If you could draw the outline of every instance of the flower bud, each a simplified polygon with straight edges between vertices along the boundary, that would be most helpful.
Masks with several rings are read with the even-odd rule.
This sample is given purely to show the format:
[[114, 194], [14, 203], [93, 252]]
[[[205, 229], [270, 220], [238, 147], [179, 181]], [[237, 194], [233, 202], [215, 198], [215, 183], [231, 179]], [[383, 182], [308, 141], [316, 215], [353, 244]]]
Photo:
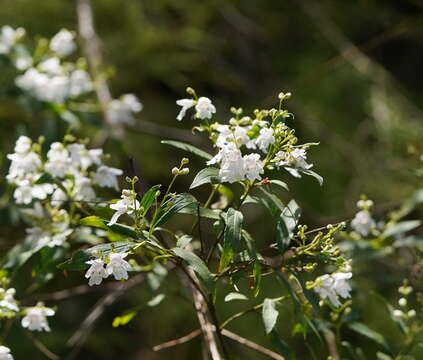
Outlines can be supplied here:
[[174, 167], [171, 171], [172, 174], [174, 175], [178, 175], [179, 173], [179, 169], [176, 167]]
[[403, 307], [407, 305], [407, 300], [404, 298], [400, 298], [398, 302], [401, 307]]
[[189, 174], [189, 168], [183, 168], [180, 172], [181, 175], [185, 175]]
[[413, 309], [412, 309], [408, 311], [408, 314], [407, 312], [408, 317], [412, 318], [416, 316], [416, 311]]
[[183, 165], [188, 164], [189, 163], [189, 159], [187, 158], [182, 158], [181, 163]]
[[186, 90], [187, 94], [194, 96], [195, 94], [195, 90], [193, 88], [189, 87], [187, 87]]
[[403, 316], [403, 312], [401, 310], [397, 309], [396, 308], [393, 312], [393, 316], [399, 318]]

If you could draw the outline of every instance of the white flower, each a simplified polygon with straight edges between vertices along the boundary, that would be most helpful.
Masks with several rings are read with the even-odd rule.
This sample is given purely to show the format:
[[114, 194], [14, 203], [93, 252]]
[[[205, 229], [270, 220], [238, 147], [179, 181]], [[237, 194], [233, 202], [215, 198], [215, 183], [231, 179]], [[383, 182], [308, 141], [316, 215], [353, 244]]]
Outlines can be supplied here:
[[40, 306], [31, 307], [26, 309], [26, 316], [22, 319], [21, 324], [24, 328], [28, 328], [28, 330], [33, 331], [50, 331], [50, 329], [47, 320], [46, 316], [53, 316], [56, 312], [52, 309]]
[[357, 213], [356, 214], [354, 218], [351, 222], [351, 225], [354, 230], [362, 236], [366, 236], [369, 234], [370, 230], [376, 227], [376, 224], [368, 210], [362, 210]]
[[32, 66], [33, 65], [33, 61], [32, 57], [26, 54], [22, 53], [18, 53], [14, 59], [14, 63], [16, 68], [21, 71], [26, 70]]
[[338, 307], [341, 305], [338, 296], [342, 298], [351, 298], [350, 294], [351, 288], [347, 281], [349, 279], [353, 276], [351, 272], [338, 272], [330, 275], [327, 274], [319, 277], [316, 280], [317, 285], [314, 287], [314, 291], [318, 293], [321, 298], [324, 299], [328, 298], [333, 305], [333, 306]]
[[118, 182], [117, 180], [117, 176], [123, 175], [123, 171], [120, 169], [110, 167], [103, 165], [97, 169], [97, 170], [93, 180], [95, 183], [102, 187], [110, 187], [119, 190]]
[[251, 153], [253, 154], [246, 155], [244, 156], [244, 160], [245, 174], [246, 178], [252, 181], [256, 180], [260, 180], [261, 178], [260, 174], [264, 173], [263, 165], [262, 161], [260, 159], [260, 155], [255, 153]]
[[108, 275], [109, 275], [113, 274], [116, 280], [128, 279], [128, 276], [127, 271], [133, 270], [132, 269], [128, 262], [123, 259], [129, 254], [125, 253], [111, 253], [109, 257], [109, 262], [106, 267], [106, 271]]
[[29, 68], [24, 74], [17, 77], [15, 81], [16, 85], [23, 90], [30, 92], [34, 96], [39, 99], [43, 98], [42, 97], [43, 88], [45, 87], [49, 80], [49, 78], [47, 75], [40, 72], [34, 68]]
[[211, 119], [212, 115], [212, 114], [216, 113], [216, 109], [209, 98], [205, 97], [200, 97], [197, 102], [195, 106], [196, 114], [197, 117], [201, 119]]
[[[10, 288], [6, 290], [2, 288], [0, 288], [0, 308], [3, 308], [8, 309], [6, 310], [18, 312], [19, 308], [17, 302], [14, 298], [16, 291], [14, 288]], [[0, 313], [2, 310], [0, 309]]]
[[38, 89], [36, 93], [37, 99], [45, 101], [55, 103], [62, 104], [69, 95], [69, 80], [68, 76], [60, 75], [61, 76], [56, 76], [49, 78], [47, 82], [44, 85], [42, 89]]
[[103, 260], [99, 259], [95, 259], [85, 262], [90, 265], [91, 265], [89, 269], [87, 271], [85, 275], [85, 277], [89, 279], [89, 286], [98, 285], [100, 285], [103, 279], [103, 278], [107, 278], [108, 274], [107, 274], [105, 269]]
[[236, 126], [233, 135], [235, 140], [239, 147], [250, 142], [250, 139], [248, 135], [247, 134], [247, 128], [239, 126]]
[[244, 158], [243, 160], [241, 152], [234, 143], [229, 143], [221, 149], [219, 153], [221, 161], [219, 175], [222, 181], [232, 183], [243, 180], [245, 175]]
[[48, 195], [54, 191], [54, 186], [51, 184], [47, 184], [33, 185], [29, 180], [25, 179], [20, 181], [16, 184], [19, 186], [15, 189], [13, 196], [18, 204], [30, 204], [34, 198], [42, 200], [46, 199]]
[[0, 54], [8, 54], [17, 41], [24, 36], [25, 32], [26, 31], [22, 28], [17, 28], [16, 30], [11, 27], [7, 25], [3, 26], [0, 30]]
[[41, 62], [38, 66], [38, 67], [41, 71], [46, 73], [50, 75], [58, 75], [62, 73], [63, 73], [63, 69], [60, 63], [60, 59], [57, 57], [51, 57]]
[[139, 202], [135, 198], [136, 195], [130, 190], [124, 189], [121, 196], [122, 199], [115, 203], [110, 205], [110, 208], [116, 211], [108, 224], [108, 226], [115, 224], [120, 216], [124, 214], [132, 214], [135, 209], [139, 209]]
[[74, 41], [74, 34], [69, 31], [65, 29], [61, 29], [51, 40], [49, 46], [52, 51], [60, 55], [65, 56], [66, 56], [72, 53], [76, 49], [76, 45]]
[[181, 99], [176, 101], [176, 104], [182, 107], [176, 119], [179, 121], [180, 121], [185, 117], [186, 113], [187, 110], [195, 105], [195, 100], [191, 99]]
[[68, 150], [64, 146], [61, 142], [55, 142], [51, 144], [50, 149], [47, 153], [47, 157], [48, 161], [46, 162], [45, 167], [46, 171], [51, 174], [58, 177], [63, 177], [67, 173], [69, 173], [69, 167], [72, 165]]
[[76, 176], [75, 179], [75, 187], [74, 191], [75, 195], [75, 200], [80, 201], [90, 201], [95, 199], [96, 195], [94, 189], [92, 188], [92, 184], [91, 179], [88, 178], [83, 176]]
[[79, 69], [74, 71], [73, 71], [70, 76], [69, 83], [69, 95], [72, 97], [76, 97], [80, 95], [91, 91], [93, 88], [92, 82], [90, 77], [88, 73], [84, 70]]
[[133, 124], [135, 121], [133, 114], [141, 111], [143, 107], [136, 96], [132, 94], [127, 94], [120, 97], [120, 99], [116, 99], [110, 102], [108, 106], [107, 115], [110, 120], [113, 124]]
[[288, 172], [295, 177], [301, 177], [301, 172], [309, 169], [314, 166], [306, 162], [307, 155], [305, 149], [296, 148], [289, 153], [283, 151], [279, 151], [276, 155], [281, 161], [276, 164], [284, 167]]
[[12, 351], [7, 347], [2, 345], [0, 345], [0, 360], [14, 360], [14, 359], [10, 352]]
[[399, 318], [403, 317], [404, 314], [402, 310], [397, 309], [393, 310], [393, 313], [392, 313], [394, 317]]
[[10, 168], [7, 177], [8, 180], [15, 183], [20, 179], [31, 175], [41, 167], [41, 160], [38, 154], [31, 151], [32, 142], [29, 138], [25, 136], [20, 136], [16, 142], [15, 147], [15, 153], [6, 155], [11, 162]]
[[84, 144], [73, 143], [67, 146], [68, 151], [69, 151], [72, 162], [77, 166], [84, 170], [88, 169], [91, 165], [96, 164], [98, 165], [101, 164], [101, 157], [103, 153], [102, 149], [93, 149], [87, 150]]
[[255, 143], [260, 149], [262, 151], [266, 153], [268, 149], [269, 146], [275, 142], [275, 138], [273, 135], [273, 130], [268, 128], [262, 128], [259, 133], [260, 134], [255, 141]]

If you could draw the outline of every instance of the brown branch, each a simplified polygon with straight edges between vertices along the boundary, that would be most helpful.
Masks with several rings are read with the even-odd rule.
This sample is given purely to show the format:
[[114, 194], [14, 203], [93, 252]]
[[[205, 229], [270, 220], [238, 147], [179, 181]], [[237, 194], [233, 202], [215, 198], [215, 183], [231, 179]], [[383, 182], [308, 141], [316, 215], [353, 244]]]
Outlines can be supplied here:
[[202, 333], [202, 329], [197, 329], [180, 338], [169, 341], [153, 347], [153, 351], [159, 351], [168, 348], [183, 344], [197, 337]]
[[286, 359], [282, 356], [258, 344], [240, 336], [226, 329], [222, 329], [222, 335], [223, 335], [246, 346], [259, 352], [273, 359], [280, 360], [284, 360]]

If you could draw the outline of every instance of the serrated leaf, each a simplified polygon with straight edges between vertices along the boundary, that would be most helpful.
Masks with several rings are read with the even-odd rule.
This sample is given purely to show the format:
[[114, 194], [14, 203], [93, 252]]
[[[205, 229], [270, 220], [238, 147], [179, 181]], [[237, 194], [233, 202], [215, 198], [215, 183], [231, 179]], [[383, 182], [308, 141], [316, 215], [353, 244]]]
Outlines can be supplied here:
[[277, 225], [276, 238], [277, 249], [282, 253], [289, 247], [295, 229], [298, 224], [299, 219], [301, 215], [301, 210], [295, 201], [291, 200], [288, 204], [282, 211], [279, 217]]
[[185, 249], [179, 248], [173, 248], [172, 250], [175, 255], [181, 258], [191, 266], [193, 270], [197, 273], [199, 277], [205, 285], [209, 293], [212, 294], [215, 288], [215, 283], [213, 277], [211, 273], [204, 262], [196, 255], [192, 252]]
[[394, 236], [400, 234], [401, 234], [414, 229], [420, 226], [422, 222], [419, 220], [410, 220], [408, 221], [404, 221], [398, 222], [389, 227], [383, 232], [383, 236], [386, 237]]
[[143, 209], [141, 216], [145, 216], [152, 205], [156, 198], [157, 191], [160, 189], [161, 185], [156, 185], [152, 187], [145, 193], [140, 202], [140, 209]]
[[266, 334], [270, 334], [272, 331], [276, 324], [279, 313], [276, 309], [275, 302], [268, 298], [265, 298], [263, 304], [262, 313], [262, 317]]
[[382, 346], [387, 350], [390, 352], [390, 348], [387, 342], [383, 336], [381, 334], [370, 328], [366, 325], [363, 323], [355, 322], [353, 323], [349, 323], [348, 326], [350, 329], [372, 340]]
[[58, 265], [58, 269], [59, 268], [63, 270], [78, 271], [84, 270], [90, 266], [86, 262], [90, 260], [94, 257], [92, 253], [100, 253], [106, 256], [111, 252], [116, 252], [118, 253], [131, 251], [130, 250], [138, 244], [134, 242], [125, 241], [123, 242], [116, 242], [104, 244], [97, 245], [88, 249], [80, 250], [74, 253], [72, 257], [64, 262]]
[[227, 212], [226, 220], [226, 224], [224, 232], [224, 239], [223, 250], [221, 256], [219, 267], [219, 271], [221, 271], [231, 262], [233, 258], [235, 253], [239, 251], [240, 247], [242, 232], [242, 227], [243, 217], [242, 213], [230, 207]]
[[162, 144], [166, 144], [177, 148], [188, 152], [194, 154], [207, 160], [211, 160], [213, 157], [212, 155], [194, 146], [193, 145], [178, 141], [170, 140], [162, 140], [161, 142]]
[[212, 167], [209, 167], [202, 169], [195, 177], [189, 189], [193, 189], [202, 185], [211, 183], [212, 184], [216, 184], [220, 182], [219, 179], [219, 169]]
[[235, 292], [231, 292], [225, 296], [224, 301], [227, 302], [235, 300], [248, 300], [248, 297], [243, 294]]

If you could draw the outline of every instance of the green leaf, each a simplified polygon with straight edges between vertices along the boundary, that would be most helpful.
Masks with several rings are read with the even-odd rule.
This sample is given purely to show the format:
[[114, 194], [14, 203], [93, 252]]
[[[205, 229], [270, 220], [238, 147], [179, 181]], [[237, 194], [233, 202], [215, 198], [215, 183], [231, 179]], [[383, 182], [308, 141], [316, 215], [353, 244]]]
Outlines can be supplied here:
[[240, 248], [242, 229], [243, 216], [242, 213], [230, 207], [227, 212], [226, 221], [226, 226], [224, 232], [224, 239], [223, 250], [221, 256], [219, 267], [219, 271], [222, 271], [232, 260], [234, 255]]
[[268, 208], [271, 213], [273, 217], [277, 217], [280, 212], [284, 209], [284, 205], [283, 203], [276, 194], [270, 192], [262, 186], [257, 187], [257, 189], [260, 194], [260, 195], [257, 199], [258, 201]]
[[162, 140], [161, 142], [162, 144], [166, 144], [177, 148], [188, 152], [194, 154], [207, 160], [212, 160], [213, 156], [202, 150], [192, 145], [178, 141], [170, 140]]
[[392, 360], [394, 359], [390, 356], [386, 354], [381, 352], [377, 352], [376, 354], [377, 360]]
[[189, 189], [193, 189], [200, 186], [204, 184], [212, 183], [213, 184], [217, 184], [220, 182], [219, 177], [219, 169], [212, 167], [208, 167], [203, 169], [196, 175]]
[[254, 285], [255, 283], [254, 289], [254, 293], [253, 291], [254, 297], [257, 297], [259, 295], [261, 288], [262, 273], [262, 269], [260, 261], [256, 260], [254, 263], [253, 269]]
[[266, 334], [270, 334], [275, 326], [276, 324], [279, 313], [276, 309], [275, 303], [272, 299], [266, 298], [263, 303], [262, 313], [262, 317], [265, 329]]
[[197, 201], [193, 195], [187, 193], [183, 193], [178, 195], [166, 201], [163, 205], [162, 213], [161, 214], [153, 225], [155, 227], [159, 226], [168, 221], [171, 217], [180, 212], [186, 207], [190, 205], [196, 206]]
[[286, 360], [291, 359], [292, 359], [292, 351], [288, 345], [283, 341], [279, 333], [276, 329], [273, 329], [269, 335], [268, 335], [271, 342], [274, 347]]
[[401, 234], [414, 229], [420, 226], [422, 222], [419, 220], [412, 220], [408, 221], [404, 221], [396, 223], [389, 227], [383, 232], [383, 236], [386, 237], [394, 236], [400, 234]]
[[423, 203], [423, 189], [420, 189], [415, 192], [407, 201], [405, 201], [402, 207], [399, 211], [399, 216], [403, 217], [410, 213], [416, 206], [422, 203]]
[[284, 182], [280, 180], [274, 179], [276, 180], [270, 180], [270, 183], [278, 186], [284, 189], [285, 190], [289, 191], [288, 185]]
[[198, 216], [198, 214], [202, 217], [212, 219], [216, 219], [216, 220], [220, 219], [220, 216], [221, 210], [215, 210], [207, 208], [202, 207], [198, 207], [198, 203], [192, 203], [180, 210], [179, 213], [183, 214], [187, 214], [195, 216]]
[[128, 311], [121, 315], [114, 318], [112, 324], [113, 327], [117, 327], [125, 325], [129, 323], [137, 314], [139, 310], [135, 309], [136, 310], [132, 310]]
[[184, 248], [193, 240], [193, 237], [189, 235], [184, 235], [180, 237], [179, 237], [176, 244], [177, 247]]
[[116, 242], [104, 244], [97, 245], [88, 249], [80, 250], [74, 253], [72, 257], [64, 262], [58, 265], [58, 269], [59, 268], [63, 270], [78, 271], [84, 270], [90, 266], [86, 262], [90, 260], [94, 257], [92, 253], [99, 253], [106, 256], [111, 252], [116, 252], [118, 253], [131, 251], [130, 250], [138, 244], [134, 242], [124, 241], [122, 242]]
[[98, 228], [105, 230], [112, 230], [112, 231], [122, 235], [136, 239], [142, 238], [132, 227], [125, 225], [117, 223], [110, 226], [107, 225], [109, 221], [96, 216], [88, 216], [80, 220], [80, 225]]
[[235, 300], [248, 300], [248, 297], [243, 294], [235, 292], [231, 292], [225, 296], [224, 301], [227, 302]]
[[152, 187], [145, 193], [140, 202], [140, 209], [144, 209], [142, 211], [141, 216], [145, 216], [153, 203], [155, 200], [157, 196], [157, 191], [160, 189], [161, 185], [156, 185]]
[[16, 245], [9, 251], [3, 261], [1, 262], [5, 264], [0, 267], [6, 269], [18, 269], [28, 261], [31, 257], [42, 249], [46, 244], [42, 238], [35, 240], [31, 237], [27, 237], [23, 242]]
[[49, 183], [51, 184], [56, 183], [56, 179], [50, 174], [48, 173], [44, 173], [33, 183], [37, 185], [40, 184], [44, 184]]
[[349, 323], [348, 326], [350, 329], [372, 340], [380, 345], [390, 352], [390, 348], [387, 342], [383, 336], [379, 333], [373, 330], [363, 323], [355, 322], [353, 323]]
[[299, 219], [301, 215], [301, 210], [295, 201], [291, 200], [288, 204], [282, 211], [277, 224], [276, 239], [277, 248], [282, 254], [289, 246], [295, 229], [298, 224]]
[[173, 248], [172, 250], [175, 255], [181, 258], [189, 264], [192, 268], [198, 275], [205, 285], [209, 293], [212, 294], [215, 289], [215, 283], [212, 275], [204, 262], [196, 255], [194, 253], [182, 248]]
[[323, 177], [318, 174], [315, 172], [311, 170], [302, 170], [301, 172], [307, 175], [314, 177], [318, 182], [320, 186], [322, 186], [324, 181]]

